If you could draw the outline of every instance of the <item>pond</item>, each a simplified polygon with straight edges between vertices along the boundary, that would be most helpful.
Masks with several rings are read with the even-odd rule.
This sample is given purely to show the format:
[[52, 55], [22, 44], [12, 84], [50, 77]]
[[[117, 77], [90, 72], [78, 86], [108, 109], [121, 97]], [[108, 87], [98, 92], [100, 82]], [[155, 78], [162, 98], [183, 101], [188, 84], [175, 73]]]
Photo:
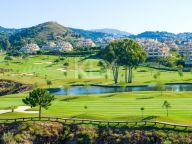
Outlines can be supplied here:
[[99, 94], [110, 93], [125, 92], [129, 92], [146, 91], [173, 91], [177, 92], [186, 91], [192, 91], [192, 84], [186, 84], [182, 83], [184, 84], [174, 84], [158, 85], [154, 85], [136, 86], [129, 86], [125, 87], [117, 86], [99, 86], [93, 85], [88, 87], [84, 86], [72, 86], [69, 88], [68, 89], [60, 88], [49, 89], [50, 92], [56, 95], [73, 95], [90, 94]]

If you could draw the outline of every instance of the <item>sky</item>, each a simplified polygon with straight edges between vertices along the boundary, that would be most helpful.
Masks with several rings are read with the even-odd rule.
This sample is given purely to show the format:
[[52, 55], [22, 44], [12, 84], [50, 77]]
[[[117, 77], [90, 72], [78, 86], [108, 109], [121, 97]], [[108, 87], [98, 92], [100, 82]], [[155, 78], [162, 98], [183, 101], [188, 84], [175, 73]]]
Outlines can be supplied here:
[[47, 21], [55, 21], [67, 27], [79, 28], [84, 29], [91, 29], [112, 28], [121, 30], [136, 34], [146, 31], [165, 31], [177, 33], [184, 32], [192, 32], [192, 0], [0, 0], [0, 26], [8, 28], [21, 28], [33, 26]]

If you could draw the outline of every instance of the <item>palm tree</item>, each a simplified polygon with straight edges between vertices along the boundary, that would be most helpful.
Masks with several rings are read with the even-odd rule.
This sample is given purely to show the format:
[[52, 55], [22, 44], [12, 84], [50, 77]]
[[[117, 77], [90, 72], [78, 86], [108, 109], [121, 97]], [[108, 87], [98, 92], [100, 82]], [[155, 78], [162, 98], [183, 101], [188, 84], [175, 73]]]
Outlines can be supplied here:
[[168, 112], [169, 108], [171, 108], [171, 104], [166, 100], [165, 100], [162, 106], [162, 107], [166, 109], [167, 113], [167, 118], [168, 116], [169, 112], [168, 114], [169, 110]]

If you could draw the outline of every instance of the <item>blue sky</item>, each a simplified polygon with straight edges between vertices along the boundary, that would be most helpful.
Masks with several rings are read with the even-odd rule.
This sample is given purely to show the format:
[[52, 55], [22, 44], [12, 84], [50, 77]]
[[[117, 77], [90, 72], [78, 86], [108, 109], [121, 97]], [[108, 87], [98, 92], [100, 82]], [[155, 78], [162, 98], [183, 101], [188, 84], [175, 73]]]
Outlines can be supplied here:
[[145, 31], [167, 31], [176, 33], [183, 32], [192, 32], [192, 0], [1, 0], [0, 5], [0, 26], [7, 27], [21, 28], [22, 27], [29, 27], [43, 22], [50, 21], [56, 21], [61, 24], [65, 26], [79, 28], [87, 29], [106, 28], [114, 28], [127, 31], [136, 34]]

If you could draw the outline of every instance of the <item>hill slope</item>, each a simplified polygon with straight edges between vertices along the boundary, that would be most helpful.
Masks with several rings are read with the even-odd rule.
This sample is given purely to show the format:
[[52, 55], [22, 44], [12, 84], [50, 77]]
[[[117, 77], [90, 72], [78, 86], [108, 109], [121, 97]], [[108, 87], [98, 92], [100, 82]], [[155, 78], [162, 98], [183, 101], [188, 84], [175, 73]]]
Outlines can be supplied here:
[[95, 40], [99, 38], [103, 38], [107, 36], [111, 36], [111, 35], [106, 33], [100, 32], [91, 31], [87, 30], [80, 29], [70, 28], [71, 30], [86, 38], [90, 39]]
[[55, 22], [47, 22], [45, 23], [39, 24], [39, 25], [28, 28], [25, 29], [19, 32], [12, 34], [9, 38], [9, 39], [11, 43], [14, 48], [18, 49], [28, 43], [32, 42], [36, 43], [41, 46], [42, 45], [46, 42], [49, 41], [66, 40], [67, 38], [67, 41], [73, 40], [78, 38], [79, 36], [70, 30], [70, 29], [63, 26]]

